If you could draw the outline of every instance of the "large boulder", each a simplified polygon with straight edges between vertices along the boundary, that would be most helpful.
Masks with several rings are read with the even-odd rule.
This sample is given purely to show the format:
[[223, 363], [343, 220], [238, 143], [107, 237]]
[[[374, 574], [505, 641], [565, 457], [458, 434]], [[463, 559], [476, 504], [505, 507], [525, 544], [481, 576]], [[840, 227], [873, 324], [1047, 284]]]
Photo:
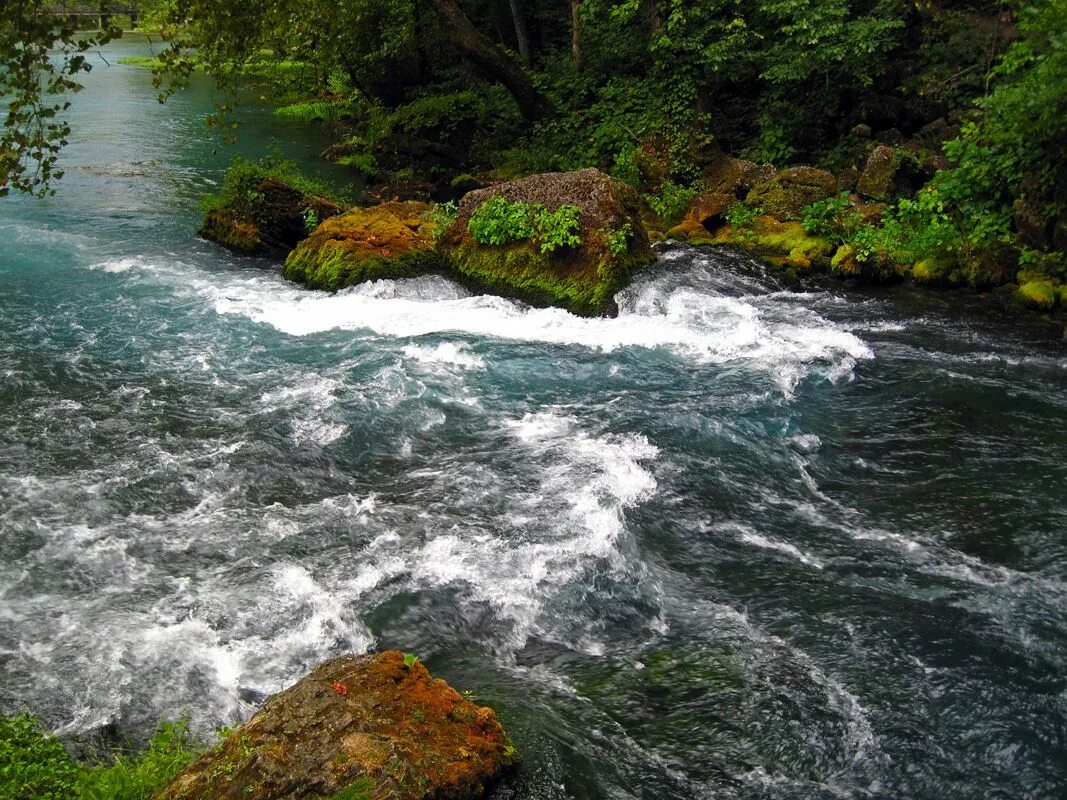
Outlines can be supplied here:
[[[540, 306], [559, 306], [584, 316], [616, 314], [614, 295], [630, 282], [633, 270], [656, 259], [641, 221], [641, 203], [634, 189], [594, 168], [576, 172], [539, 174], [468, 193], [461, 202], [455, 222], [442, 234], [438, 250], [448, 261], [457, 278], [476, 289], [515, 298]], [[576, 207], [576, 243], [553, 248], [535, 236], [502, 237], [497, 245], [477, 240], [471, 230], [471, 220], [483, 204], [498, 197], [507, 202], [494, 204], [505, 213], [553, 214], [567, 206]], [[521, 221], [509, 227], [516, 233], [530, 226]]]
[[783, 170], [771, 177], [756, 184], [748, 194], [745, 202], [751, 207], [761, 209], [763, 213], [782, 221], [795, 220], [800, 218], [802, 210], [808, 205], [835, 195], [838, 191], [838, 184], [836, 178], [828, 172], [810, 166], [800, 166]]
[[909, 194], [919, 188], [927, 177], [922, 174], [921, 166], [915, 155], [899, 148], [879, 144], [870, 154], [856, 186], [856, 190], [859, 195], [875, 200], [888, 200], [900, 194]]
[[375, 655], [342, 657], [325, 663], [290, 688], [271, 698], [260, 712], [230, 734], [223, 742], [180, 773], [160, 794], [157, 800], [278, 800], [326, 798], [353, 800], [466, 800], [480, 797], [518, 758], [492, 710], [475, 706], [441, 680], [433, 680], [425, 668], [396, 651]]
[[242, 254], [269, 256], [284, 256], [305, 239], [318, 223], [342, 212], [344, 207], [327, 197], [307, 193], [279, 178], [267, 176], [250, 181], [248, 185], [224, 194], [221, 200], [207, 210], [200, 235]]
[[433, 232], [436, 224], [430, 219], [430, 205], [419, 202], [389, 202], [366, 208], [357, 208], [326, 220], [288, 255], [283, 272], [286, 278], [317, 289], [333, 290], [371, 280], [414, 277], [444, 268], [443, 259], [436, 253]]

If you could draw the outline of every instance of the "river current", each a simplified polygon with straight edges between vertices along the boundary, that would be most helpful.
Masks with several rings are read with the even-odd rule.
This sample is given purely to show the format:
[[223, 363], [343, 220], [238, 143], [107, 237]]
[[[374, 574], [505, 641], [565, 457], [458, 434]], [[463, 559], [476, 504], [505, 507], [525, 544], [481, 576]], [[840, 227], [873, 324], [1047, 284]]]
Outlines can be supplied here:
[[[115, 61], [147, 46], [120, 42], [102, 53], [72, 111], [75, 133], [55, 199], [0, 199], [0, 713], [29, 710], [78, 747], [144, 740], [160, 720], [186, 714], [200, 733], [247, 718], [262, 700], [332, 655], [388, 647], [418, 654], [431, 670], [495, 708], [525, 759], [521, 772], [496, 790], [496, 798], [1049, 798], [1067, 795], [1067, 354], [1057, 334], [1037, 319], [1013, 320], [970, 297], [788, 285], [742, 255], [673, 246], [619, 298], [619, 318], [590, 320], [469, 293], [440, 278], [377, 283], [329, 295], [287, 285], [269, 263], [237, 258], [195, 237], [198, 198], [217, 184], [228, 157], [202, 133], [213, 92], [202, 84], [159, 107], [145, 71]], [[325, 141], [246, 106], [238, 150], [261, 156], [272, 143], [313, 170]]]

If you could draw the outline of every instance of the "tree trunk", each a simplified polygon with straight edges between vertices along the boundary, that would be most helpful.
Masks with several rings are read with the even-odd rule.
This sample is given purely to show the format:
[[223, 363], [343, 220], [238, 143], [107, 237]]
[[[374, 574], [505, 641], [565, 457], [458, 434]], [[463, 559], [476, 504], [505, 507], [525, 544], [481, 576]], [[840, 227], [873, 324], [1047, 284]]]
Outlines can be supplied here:
[[581, 0], [570, 0], [572, 31], [571, 52], [572, 66], [573, 72], [579, 72], [581, 69], [581, 27], [580, 8]]
[[644, 26], [649, 35], [652, 36], [656, 34], [661, 26], [662, 22], [656, 0], [641, 0], [640, 11]]
[[455, 0], [431, 0], [453, 37], [453, 41], [463, 55], [490, 77], [500, 83], [511, 93], [524, 117], [532, 121], [537, 121], [553, 114], [555, 110], [550, 100], [538, 90], [521, 66], [509, 57], [506, 52], [484, 36], [477, 30]]
[[524, 11], [519, 0], [510, 0], [510, 6], [513, 19], [519, 54], [523, 62], [528, 65], [531, 59], [531, 54], [529, 38]]

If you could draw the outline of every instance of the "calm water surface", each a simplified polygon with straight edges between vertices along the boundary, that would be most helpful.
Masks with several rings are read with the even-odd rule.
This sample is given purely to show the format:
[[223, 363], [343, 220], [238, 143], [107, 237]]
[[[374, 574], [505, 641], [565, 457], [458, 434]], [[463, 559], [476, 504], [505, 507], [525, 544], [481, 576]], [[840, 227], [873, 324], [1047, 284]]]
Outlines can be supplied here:
[[[160, 719], [188, 713], [200, 732], [247, 717], [263, 699], [332, 654], [388, 647], [416, 653], [437, 673], [496, 708], [527, 760], [519, 776], [497, 790], [497, 798], [1046, 798], [1067, 796], [1067, 396], [1067, 352], [1039, 320], [1012, 323], [965, 299], [788, 288], [743, 257], [674, 247], [621, 298], [618, 320], [587, 320], [468, 293], [439, 278], [375, 284], [329, 296], [286, 285], [268, 264], [239, 259], [195, 238], [198, 199], [216, 185], [227, 158], [202, 133], [212, 89], [203, 84], [159, 107], [143, 70], [100, 62], [74, 108], [75, 138], [58, 198], [0, 200], [0, 711], [32, 710], [72, 742], [142, 741]], [[309, 164], [326, 143], [248, 106], [238, 149], [262, 156], [273, 136], [288, 155]], [[104, 52], [110, 61], [145, 47], [124, 42]]]

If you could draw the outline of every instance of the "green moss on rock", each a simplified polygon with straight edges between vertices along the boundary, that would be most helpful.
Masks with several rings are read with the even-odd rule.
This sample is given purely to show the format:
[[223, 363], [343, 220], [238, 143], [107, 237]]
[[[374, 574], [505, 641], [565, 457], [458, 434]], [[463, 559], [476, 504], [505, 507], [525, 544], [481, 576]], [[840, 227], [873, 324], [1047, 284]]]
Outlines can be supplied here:
[[825, 268], [829, 266], [833, 247], [830, 241], [823, 237], [809, 234], [800, 222], [783, 222], [765, 215], [756, 218], [749, 226], [725, 226], [720, 229], [714, 240], [716, 244], [732, 245], [753, 253], [775, 265], [804, 270]]
[[814, 203], [836, 194], [838, 190], [837, 180], [833, 175], [823, 170], [805, 166], [801, 166], [780, 171], [772, 177], [755, 184], [744, 201], [751, 207], [761, 209], [763, 213], [783, 221], [800, 219], [803, 209]]
[[[440, 239], [439, 250], [456, 276], [473, 289], [511, 297], [539, 306], [558, 306], [583, 316], [615, 314], [615, 294], [629, 284], [635, 269], [656, 259], [640, 219], [640, 201], [633, 189], [594, 168], [570, 173], [547, 173], [500, 184], [467, 194], [461, 202], [458, 217]], [[499, 196], [514, 204], [529, 204], [554, 212], [565, 206], [578, 207], [578, 244], [545, 253], [532, 238], [499, 245], [480, 244], [472, 236], [468, 227], [473, 214], [485, 201]]]
[[385, 203], [367, 208], [357, 208], [325, 221], [287, 257], [283, 273], [284, 277], [312, 288], [334, 290], [372, 280], [408, 278], [443, 270], [445, 261], [436, 253], [433, 234], [435, 225], [430, 216], [430, 206], [424, 203], [409, 201]]
[[1059, 296], [1056, 285], [1050, 280], [1029, 281], [1019, 286], [1015, 293], [1016, 299], [1028, 307], [1040, 310], [1051, 310], [1056, 306]]

